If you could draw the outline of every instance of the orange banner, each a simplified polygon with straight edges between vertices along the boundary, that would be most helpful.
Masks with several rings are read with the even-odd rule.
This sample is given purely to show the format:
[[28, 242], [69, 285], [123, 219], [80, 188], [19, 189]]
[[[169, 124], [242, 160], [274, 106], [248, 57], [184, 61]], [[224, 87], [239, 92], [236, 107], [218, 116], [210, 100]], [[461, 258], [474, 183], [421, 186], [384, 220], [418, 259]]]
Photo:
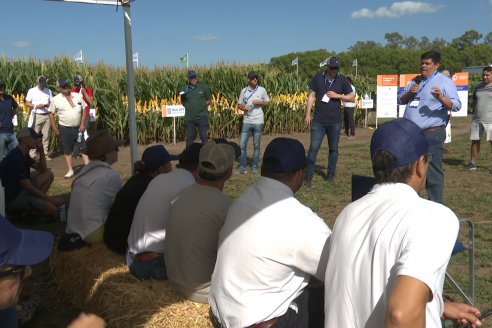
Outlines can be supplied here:
[[377, 86], [398, 86], [398, 75], [377, 75]]

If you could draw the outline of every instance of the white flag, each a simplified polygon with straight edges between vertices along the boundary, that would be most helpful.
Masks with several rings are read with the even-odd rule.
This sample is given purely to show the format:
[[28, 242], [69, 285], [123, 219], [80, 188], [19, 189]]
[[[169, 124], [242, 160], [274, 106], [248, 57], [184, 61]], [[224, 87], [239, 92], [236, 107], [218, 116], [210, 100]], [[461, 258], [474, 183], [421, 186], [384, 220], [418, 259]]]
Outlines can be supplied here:
[[76, 62], [84, 63], [83, 62], [83, 54], [82, 50], [81, 50], [77, 52], [73, 57]]
[[292, 59], [291, 65], [294, 66], [294, 65], [298, 65], [298, 57], [296, 58], [293, 60]]
[[354, 60], [353, 61], [352, 66], [357, 66], [358, 65], [357, 58]]
[[327, 66], [327, 65], [329, 58], [326, 59], [319, 64], [319, 67]]

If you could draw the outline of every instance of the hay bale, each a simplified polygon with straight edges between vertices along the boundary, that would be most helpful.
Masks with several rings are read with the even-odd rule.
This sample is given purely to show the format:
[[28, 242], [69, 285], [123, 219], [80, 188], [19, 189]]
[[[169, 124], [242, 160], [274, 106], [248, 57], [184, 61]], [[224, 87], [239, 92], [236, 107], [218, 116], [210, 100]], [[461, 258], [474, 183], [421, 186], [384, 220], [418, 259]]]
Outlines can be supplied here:
[[183, 298], [173, 289], [168, 281], [139, 281], [130, 274], [122, 256], [116, 254], [106, 248], [104, 244], [95, 244], [89, 248], [85, 248], [71, 252], [54, 252], [51, 259], [52, 271], [59, 288], [71, 299], [74, 304], [86, 311], [96, 313], [104, 318], [108, 323], [110, 327], [147, 327], [192, 328], [212, 327], [209, 316], [209, 305], [192, 302]]

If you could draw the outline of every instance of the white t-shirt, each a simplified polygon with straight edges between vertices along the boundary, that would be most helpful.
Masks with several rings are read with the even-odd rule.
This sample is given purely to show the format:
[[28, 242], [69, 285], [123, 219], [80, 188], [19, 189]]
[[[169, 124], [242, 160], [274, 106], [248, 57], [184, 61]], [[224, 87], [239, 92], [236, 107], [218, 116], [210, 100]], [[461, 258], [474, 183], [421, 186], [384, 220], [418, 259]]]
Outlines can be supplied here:
[[105, 224], [109, 211], [113, 203], [117, 193], [121, 189], [122, 183], [119, 174], [111, 168], [110, 164], [96, 160], [92, 160], [88, 165], [84, 166], [80, 173], [76, 176], [71, 190], [70, 203], [67, 216], [67, 233], [77, 233], [84, 239], [97, 229]]
[[136, 208], [130, 232], [128, 238], [128, 248], [131, 253], [138, 254], [145, 252], [150, 252], [165, 253], [165, 243], [166, 229], [167, 221], [170, 215], [171, 207], [171, 203], [183, 189], [195, 183], [195, 179], [189, 171], [179, 168], [168, 173], [159, 175], [153, 179], [140, 199]]
[[258, 86], [254, 89], [250, 89], [247, 85], [241, 92], [237, 103], [245, 105], [247, 104], [251, 106], [251, 109], [248, 111], [244, 111], [243, 119], [243, 123], [256, 124], [264, 124], [264, 115], [262, 107], [263, 106], [253, 105], [253, 100], [267, 101], [268, 103], [270, 100], [266, 90], [264, 87]]
[[72, 101], [74, 106], [72, 107], [67, 99], [60, 93], [55, 96], [52, 100], [49, 109], [49, 113], [57, 113], [59, 121], [59, 125], [67, 127], [78, 127], [81, 122], [83, 107], [84, 102], [82, 97], [79, 93], [71, 92]]
[[[344, 107], [353, 108], [356, 106], [355, 102], [348, 102], [344, 101]], [[356, 91], [355, 87], [351, 84], [352, 92], [353, 90], [354, 95], [356, 95]]]
[[[25, 100], [30, 102], [34, 105], [45, 104], [50, 104], [53, 98], [51, 90], [46, 87], [42, 90], [40, 90], [38, 86], [32, 87], [34, 88], [29, 89], [27, 94]], [[34, 112], [41, 114], [46, 114], [48, 113], [48, 109], [46, 108], [37, 108]]]
[[413, 188], [404, 183], [377, 185], [364, 197], [347, 206], [338, 217], [334, 227], [330, 247], [330, 254], [325, 277], [325, 328], [334, 327], [357, 327], [376, 328], [383, 327], [387, 303], [396, 276], [405, 275], [420, 280], [428, 286], [433, 295], [433, 300], [426, 305], [426, 327], [441, 328], [440, 318], [444, 308], [442, 292], [446, 269], [459, 229], [459, 221], [452, 211], [443, 205], [420, 198]]
[[283, 315], [288, 309], [292, 301], [301, 294], [308, 282], [311, 275], [323, 280], [328, 253], [322, 251], [328, 242], [331, 232], [325, 222], [295, 198], [293, 192], [286, 184], [262, 176], [258, 182], [243, 193], [230, 207], [224, 225], [219, 234], [219, 249], [209, 294], [209, 302], [212, 311], [222, 324], [229, 328], [245, 327]]

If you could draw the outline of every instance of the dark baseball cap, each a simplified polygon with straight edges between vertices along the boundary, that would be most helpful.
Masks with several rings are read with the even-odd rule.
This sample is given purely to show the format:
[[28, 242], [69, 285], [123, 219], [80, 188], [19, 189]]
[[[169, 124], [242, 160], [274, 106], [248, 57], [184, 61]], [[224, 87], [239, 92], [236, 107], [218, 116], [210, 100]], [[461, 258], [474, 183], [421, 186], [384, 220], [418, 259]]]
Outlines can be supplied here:
[[156, 169], [160, 166], [165, 164], [173, 160], [177, 160], [179, 156], [169, 154], [163, 145], [154, 145], [156, 146], [151, 146], [145, 149], [142, 155], [142, 162], [144, 162], [146, 168], [152, 170]]
[[394, 165], [391, 167], [377, 168], [380, 169], [394, 168], [413, 163], [422, 155], [426, 154], [429, 148], [429, 143], [420, 127], [410, 120], [405, 118], [399, 118], [386, 123], [377, 128], [372, 137], [370, 148], [371, 157], [372, 159], [377, 151], [382, 150], [388, 152], [395, 157]]
[[332, 68], [336, 68], [340, 67], [340, 62], [338, 58], [334, 56], [333, 56], [329, 58], [327, 63], [328, 67]]
[[182, 153], [178, 155], [179, 160], [179, 164], [186, 164], [184, 165], [193, 164], [198, 164], [199, 162], [199, 157], [200, 151], [203, 145], [204, 144], [198, 143], [193, 143], [185, 149]]
[[24, 127], [18, 132], [17, 132], [16, 136], [18, 140], [25, 137], [40, 138], [42, 137], [42, 134], [40, 134], [36, 133], [34, 129], [28, 127]]
[[68, 84], [67, 80], [63, 79], [58, 79], [57, 84], [58, 87], [63, 88], [67, 88], [69, 87]]
[[250, 71], [248, 74], [248, 79], [251, 79], [255, 77], [259, 78], [259, 74], [254, 71]]
[[276, 173], [282, 173], [293, 172], [305, 168], [307, 161], [304, 146], [298, 140], [290, 138], [274, 138], [267, 146], [263, 156], [262, 171]]
[[197, 77], [197, 75], [196, 71], [192, 70], [189, 70], [187, 75], [188, 77], [188, 79], [195, 78], [193, 77]]
[[238, 160], [240, 156], [241, 152], [240, 146], [237, 143], [226, 140], [228, 139], [222, 138], [214, 138], [212, 139], [215, 143], [220, 144], [227, 144], [233, 147], [235, 152], [235, 160]]
[[45, 76], [39, 76], [37, 80], [37, 83], [40, 85], [45, 86], [47, 84], [47, 80]]

